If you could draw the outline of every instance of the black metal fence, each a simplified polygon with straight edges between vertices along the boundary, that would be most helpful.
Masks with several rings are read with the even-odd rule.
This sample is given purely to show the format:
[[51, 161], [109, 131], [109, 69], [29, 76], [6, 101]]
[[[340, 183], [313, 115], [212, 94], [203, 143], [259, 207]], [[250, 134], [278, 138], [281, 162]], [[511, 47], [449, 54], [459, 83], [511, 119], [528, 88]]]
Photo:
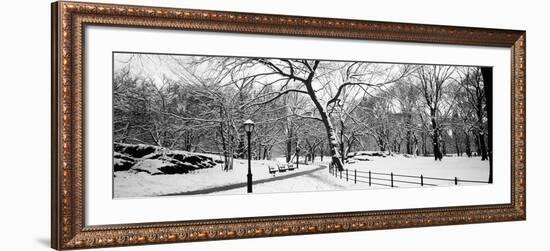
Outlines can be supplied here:
[[418, 176], [398, 174], [392, 172], [386, 173], [367, 171], [359, 171], [356, 169], [347, 169], [339, 170], [329, 164], [329, 173], [335, 177], [346, 181], [347, 182], [362, 183], [369, 184], [369, 186], [375, 185], [389, 187], [398, 187], [402, 184], [409, 184], [423, 186], [439, 186], [433, 182], [437, 181], [443, 181], [454, 182], [454, 185], [458, 185], [462, 183], [476, 183], [489, 184], [489, 181], [481, 181], [465, 179], [459, 179], [458, 177], [450, 178], [445, 178], [426, 176], [422, 175]]

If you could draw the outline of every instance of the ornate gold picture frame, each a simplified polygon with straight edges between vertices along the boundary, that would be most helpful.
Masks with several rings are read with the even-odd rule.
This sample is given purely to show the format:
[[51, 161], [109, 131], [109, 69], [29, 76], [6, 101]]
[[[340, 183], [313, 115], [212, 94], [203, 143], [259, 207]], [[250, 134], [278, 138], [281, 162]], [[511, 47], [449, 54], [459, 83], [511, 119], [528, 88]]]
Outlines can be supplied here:
[[[525, 109], [526, 35], [525, 31], [384, 22], [227, 12], [72, 2], [54, 2], [52, 6], [52, 158], [51, 167], [52, 211], [51, 246], [56, 249], [88, 248], [214, 240], [338, 232], [507, 221], [526, 220], [525, 148], [526, 118]], [[84, 90], [86, 73], [84, 48], [85, 44], [84, 29], [89, 25], [119, 27], [239, 33], [325, 38], [478, 46], [508, 48], [511, 52], [511, 132], [511, 180], [510, 203], [428, 208], [406, 208], [395, 210], [347, 211], [315, 214], [303, 214], [276, 216], [218, 219], [103, 225], [87, 225], [85, 220], [87, 208], [85, 201], [85, 159], [95, 157], [85, 155], [86, 137], [84, 124], [87, 119], [84, 110], [86, 103]]]

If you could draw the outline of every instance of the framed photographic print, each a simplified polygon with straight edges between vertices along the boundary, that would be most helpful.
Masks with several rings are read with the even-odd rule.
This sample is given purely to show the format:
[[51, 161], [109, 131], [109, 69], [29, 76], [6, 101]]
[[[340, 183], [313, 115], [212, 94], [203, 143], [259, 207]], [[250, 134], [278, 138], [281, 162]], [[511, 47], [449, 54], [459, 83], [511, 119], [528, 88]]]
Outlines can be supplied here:
[[56, 249], [85, 248], [382, 229], [520, 220], [526, 218], [525, 148], [525, 31], [243, 13], [73, 2], [54, 2], [52, 9], [52, 247]]

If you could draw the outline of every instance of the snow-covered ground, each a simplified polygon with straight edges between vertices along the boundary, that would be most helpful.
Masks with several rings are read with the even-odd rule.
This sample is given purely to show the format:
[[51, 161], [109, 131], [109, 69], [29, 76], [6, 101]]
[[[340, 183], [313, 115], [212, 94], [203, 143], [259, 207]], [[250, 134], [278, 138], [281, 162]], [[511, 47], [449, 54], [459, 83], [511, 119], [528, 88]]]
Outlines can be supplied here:
[[[444, 157], [442, 161], [434, 161], [433, 157], [407, 157], [403, 155], [397, 155], [392, 157], [378, 158], [372, 161], [357, 161], [346, 166], [350, 180], [355, 169], [359, 172], [386, 173], [394, 173], [394, 186], [403, 187], [418, 187], [418, 184], [404, 183], [409, 182], [420, 183], [420, 175], [424, 176], [424, 184], [428, 185], [447, 186], [455, 186], [454, 180], [456, 176], [458, 180], [458, 185], [479, 185], [484, 183], [463, 182], [460, 180], [483, 181], [488, 181], [489, 173], [489, 161], [481, 161], [481, 157]], [[379, 183], [385, 185], [390, 185], [392, 181], [386, 181], [391, 177], [388, 175], [372, 174], [372, 182]], [[432, 177], [437, 178], [449, 179], [452, 181], [429, 179]], [[359, 176], [368, 177], [367, 173], [358, 173]], [[361, 183], [359, 187], [369, 186], [366, 183]], [[398, 175], [417, 176], [415, 177], [403, 177]], [[364, 181], [369, 181], [365, 178], [358, 178]], [[381, 186], [374, 186], [378, 188]]]
[[[114, 173], [114, 198], [137, 197], [143, 197], [175, 194], [226, 186], [246, 182], [246, 176], [248, 172], [248, 167], [247, 160], [235, 159], [233, 170], [228, 172], [222, 170], [222, 164], [219, 164], [213, 168], [197, 170], [192, 173], [184, 174], [160, 175], [153, 175], [143, 172], [131, 172], [123, 171]], [[320, 167], [317, 165], [299, 165], [299, 169], [273, 174], [269, 174], [269, 166], [276, 166], [276, 161], [264, 160], [252, 160], [252, 172], [254, 181], [258, 181], [296, 174], [314, 169]]]
[[456, 177], [463, 180], [473, 180], [484, 181], [488, 180], [489, 172], [489, 161], [481, 161], [481, 157], [444, 157], [442, 161], [434, 161], [433, 157], [406, 157], [402, 155], [396, 155], [396, 156], [384, 158], [377, 158], [373, 161], [358, 161], [352, 164], [345, 165], [350, 171], [356, 169], [359, 171], [367, 171], [387, 173], [392, 172], [396, 174], [418, 176], [422, 175], [430, 177], [435, 177], [453, 179]]
[[[461, 182], [460, 180], [464, 180], [487, 181], [489, 172], [489, 162], [476, 157], [469, 158], [465, 157], [446, 157], [441, 161], [434, 161], [433, 157], [405, 157], [401, 155], [385, 157], [368, 157], [369, 161], [355, 161], [351, 164], [346, 164], [345, 167], [348, 171], [348, 179], [346, 182], [346, 176], [344, 171], [341, 179], [339, 173], [337, 176], [331, 175], [327, 169], [325, 169], [290, 179], [267, 183], [259, 184], [254, 186], [255, 193], [298, 192], [338, 190], [365, 189], [374, 189], [389, 188], [391, 183], [389, 175], [380, 175], [372, 173], [392, 173], [400, 175], [418, 176], [442, 178], [454, 180], [455, 176], [459, 180], [458, 185], [484, 185], [480, 183]], [[420, 178], [415, 178], [394, 176], [394, 186], [399, 188], [408, 187], [420, 187], [420, 185], [400, 182], [401, 181], [420, 183]], [[440, 186], [455, 186], [454, 181], [450, 181], [432, 180], [427, 178], [423, 180], [426, 188], [431, 186], [429, 184]], [[246, 193], [246, 188], [241, 188], [220, 192], [216, 194], [239, 194]], [[366, 173], [358, 173], [358, 180], [365, 181], [354, 183], [354, 170]], [[368, 170], [371, 170], [371, 187], [368, 183]], [[363, 159], [368, 158], [363, 156], [359, 156], [355, 159]]]
[[[349, 189], [347, 185], [329, 174], [328, 167], [320, 170], [289, 179], [286, 179], [278, 181], [270, 182], [254, 185], [254, 193], [269, 193], [292, 192], [322, 191], [340, 190]], [[235, 189], [217, 192], [214, 194], [243, 194], [247, 192], [245, 188]]]
[[[467, 183], [459, 180], [488, 181], [489, 161], [482, 161], [477, 157], [446, 157], [441, 161], [434, 161], [432, 157], [409, 157], [402, 155], [385, 157], [377, 156], [357, 156], [344, 166], [348, 171], [348, 182], [344, 172], [342, 178], [330, 174], [326, 162], [331, 158], [325, 157], [322, 163], [318, 157], [315, 164], [307, 165], [300, 164], [300, 168], [296, 170], [273, 174], [268, 173], [269, 165], [274, 166], [276, 162], [283, 163], [281, 159], [273, 161], [265, 160], [252, 161], [252, 167], [253, 179], [255, 183], [253, 187], [254, 193], [296, 192], [359, 189], [371, 189], [388, 188], [390, 181], [378, 179], [390, 179], [389, 175], [381, 175], [373, 173], [394, 173], [394, 187], [417, 187], [421, 185], [404, 183], [398, 181], [420, 182], [420, 178], [401, 177], [396, 175], [425, 176], [424, 182], [427, 187], [431, 184], [439, 186], [455, 186], [454, 181], [431, 180], [426, 177], [444, 178], [453, 180], [457, 176], [460, 185], [484, 185], [480, 183]], [[209, 169], [202, 169], [188, 174], [156, 175], [140, 172], [115, 172], [114, 182], [115, 198], [142, 197], [165, 195], [185, 194], [191, 192], [214, 194], [246, 194], [246, 188], [247, 160], [235, 159], [234, 164], [234, 170], [229, 172], [221, 171], [221, 164]], [[358, 173], [358, 179], [367, 182], [368, 171], [372, 172], [372, 185], [361, 182], [353, 182], [355, 169]]]

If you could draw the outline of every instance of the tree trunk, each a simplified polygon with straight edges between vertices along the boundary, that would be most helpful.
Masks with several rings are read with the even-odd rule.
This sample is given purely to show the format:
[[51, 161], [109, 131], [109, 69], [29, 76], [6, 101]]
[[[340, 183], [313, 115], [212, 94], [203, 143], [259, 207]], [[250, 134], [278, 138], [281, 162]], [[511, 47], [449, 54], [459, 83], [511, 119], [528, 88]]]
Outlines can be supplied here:
[[[226, 137], [225, 133], [224, 124], [225, 123], [222, 118], [222, 120], [220, 123], [220, 136], [222, 140], [222, 149], [224, 157], [224, 161], [223, 168], [224, 171], [228, 171], [232, 169], [232, 165], [231, 161], [229, 157], [228, 148], [226, 141]], [[223, 118], [224, 118], [223, 114], [223, 110], [221, 106], [220, 107], [220, 117]]]
[[385, 149], [389, 150], [388, 151], [388, 155], [392, 156], [392, 152], [393, 150], [391, 146], [389, 137], [389, 133], [386, 133], [385, 136]]
[[261, 144], [258, 144], [257, 152], [257, 156], [255, 156], [255, 158], [256, 160], [260, 160], [262, 148], [261, 149]]
[[481, 160], [483, 161], [488, 159], [485, 141], [484, 129], [483, 114], [483, 107], [482, 100], [479, 100], [479, 103], [477, 109], [477, 117], [478, 121], [477, 134], [479, 144], [479, 148], [478, 154], [481, 155], [482, 159]]
[[461, 156], [462, 154], [460, 146], [459, 138], [457, 134], [455, 132], [454, 136], [455, 134], [455, 144], [456, 152], [457, 156]]
[[493, 174], [492, 151], [493, 147], [492, 142], [493, 142], [492, 137], [492, 97], [493, 75], [493, 69], [490, 67], [481, 67], [481, 71], [484, 83], [484, 92], [486, 100], [486, 109], [488, 121], [488, 147], [487, 151], [488, 153], [488, 157], [490, 164], [489, 177], [488, 182], [493, 184]]
[[290, 162], [292, 154], [292, 139], [293, 135], [292, 128], [289, 127], [288, 130], [286, 144], [286, 161], [287, 163]]
[[410, 155], [412, 154], [412, 145], [411, 134], [410, 130], [407, 130], [406, 135], [406, 153]]
[[471, 157], [472, 156], [471, 145], [469, 133], [466, 131], [464, 132], [465, 136], [465, 151], [467, 155], [467, 157]]
[[346, 158], [345, 150], [344, 133], [344, 124], [343, 120], [340, 120], [341, 127], [340, 136], [340, 141], [341, 159], [342, 163], [345, 163], [345, 156]]
[[421, 133], [422, 145], [422, 155], [425, 156], [426, 156], [428, 152], [427, 148], [427, 144], [426, 133], [424, 132]]
[[239, 140], [238, 147], [238, 153], [237, 158], [244, 159], [247, 157], [246, 154], [246, 150], [247, 148], [244, 142], [244, 139], [240, 138]]
[[401, 153], [401, 149], [402, 139], [401, 139], [395, 143], [397, 143], [397, 149], [396, 147], [397, 151], [395, 152], [400, 153]]
[[354, 144], [356, 140], [355, 141], [355, 137], [352, 137], [352, 139], [348, 141], [348, 145], [345, 152], [346, 159], [347, 157], [348, 156], [350, 152], [352, 152]]
[[376, 141], [378, 141], [379, 149], [381, 152], [385, 152], [386, 151], [386, 147], [383, 139], [381, 138], [380, 138]]
[[265, 146], [263, 156], [263, 160], [265, 160], [266, 159], [268, 154], [268, 149], [270, 148], [266, 147]]
[[483, 132], [481, 130], [478, 134], [480, 149], [480, 154], [482, 158], [480, 159], [483, 161], [488, 159], [487, 150], [486, 152], [485, 136]]
[[338, 150], [338, 141], [331, 121], [327, 113], [325, 108], [319, 101], [312, 86], [312, 81], [314, 76], [314, 72], [318, 65], [320, 61], [315, 61], [312, 72], [309, 75], [307, 79], [304, 84], [311, 99], [319, 112], [322, 121], [326, 131], [328, 140], [330, 153], [332, 158], [333, 165], [339, 170], [343, 170], [343, 163], [340, 158]]
[[416, 134], [413, 134], [413, 142], [414, 148], [413, 146], [414, 152], [413, 150], [414, 154], [414, 155], [418, 156], [419, 154], [418, 142], [418, 138], [417, 138]]
[[331, 123], [330, 120], [328, 120], [324, 122], [327, 133], [327, 137], [329, 142], [329, 148], [333, 163], [338, 169], [339, 170], [343, 170], [343, 163], [340, 158], [338, 151], [338, 142], [337, 140]]
[[479, 156], [481, 151], [481, 149], [479, 135], [479, 134], [475, 132], [473, 133], [476, 147], [476, 153], [475, 151], [474, 156]]
[[435, 160], [442, 160], [443, 156], [441, 151], [440, 148], [440, 135], [439, 131], [435, 117], [435, 109], [431, 109], [431, 121], [433, 133], [432, 139], [433, 147], [433, 151]]

